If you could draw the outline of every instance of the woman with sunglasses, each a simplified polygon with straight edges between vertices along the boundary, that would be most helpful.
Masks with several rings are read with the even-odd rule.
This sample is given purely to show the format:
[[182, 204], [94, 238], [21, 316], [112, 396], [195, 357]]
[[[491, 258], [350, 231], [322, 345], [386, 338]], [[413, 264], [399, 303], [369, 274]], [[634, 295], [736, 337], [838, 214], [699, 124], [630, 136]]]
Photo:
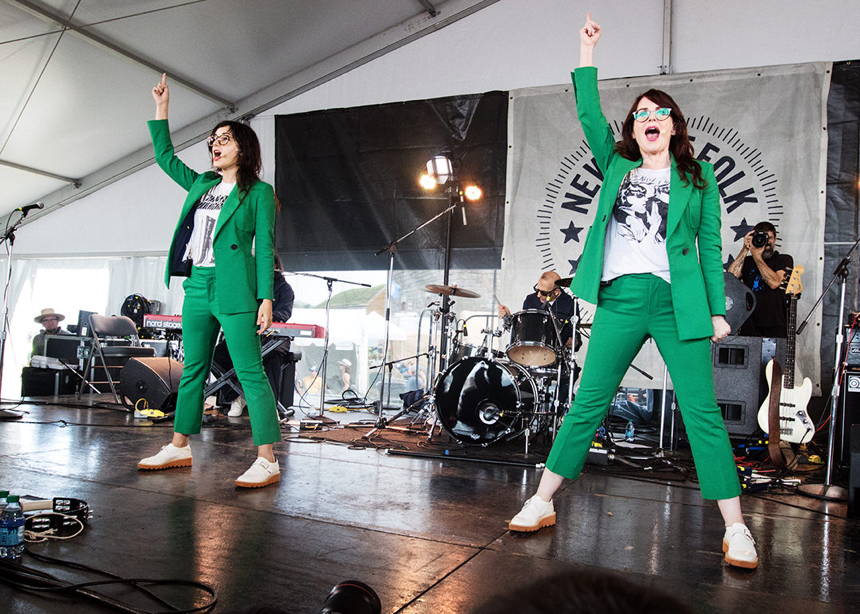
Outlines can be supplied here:
[[165, 283], [173, 276], [187, 277], [183, 284], [185, 295], [182, 312], [185, 364], [178, 392], [173, 441], [154, 456], [140, 460], [139, 469], [152, 470], [192, 466], [189, 435], [200, 433], [204, 400], [203, 393], [217, 336], [221, 328], [247, 401], [257, 458], [250, 468], [234, 482], [239, 487], [262, 487], [279, 481], [279, 468], [273, 452], [273, 443], [282, 440], [274, 397], [264, 372], [258, 336], [271, 327], [273, 290], [273, 240], [276, 203], [272, 186], [260, 180], [261, 158], [259, 141], [251, 128], [239, 122], [225, 121], [218, 124], [207, 139], [213, 170], [198, 174], [175, 156], [168, 125], [169, 91], [165, 74], [152, 91], [156, 106], [155, 120], [148, 123], [158, 165], [188, 193], [183, 206], [169, 252]]
[[552, 497], [565, 479], [579, 476], [594, 436], [627, 369], [647, 338], [653, 338], [670, 372], [689, 437], [703, 498], [716, 500], [725, 525], [723, 548], [728, 564], [753, 569], [758, 563], [754, 542], [743, 521], [739, 497], [741, 490], [730, 443], [714, 392], [710, 341], [718, 342], [731, 332], [725, 318], [725, 299], [720, 230], [720, 198], [712, 164], [695, 161], [683, 114], [668, 93], [652, 89], [637, 97], [623, 124], [621, 141], [617, 143], [601, 108], [592, 53], [602, 31], [589, 15], [580, 33], [580, 66], [573, 75], [578, 117], [604, 179], [596, 212], [571, 289], [578, 297], [597, 305], [579, 391], [553, 445], [537, 491], [508, 525], [511, 531], [534, 531], [556, 523]]

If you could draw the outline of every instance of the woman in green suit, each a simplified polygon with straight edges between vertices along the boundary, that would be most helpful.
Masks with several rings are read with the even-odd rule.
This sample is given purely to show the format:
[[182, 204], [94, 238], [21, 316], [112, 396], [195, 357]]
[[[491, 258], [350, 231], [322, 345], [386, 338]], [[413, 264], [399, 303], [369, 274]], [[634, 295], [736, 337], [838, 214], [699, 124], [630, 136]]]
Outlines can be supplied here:
[[509, 523], [510, 531], [533, 531], [556, 523], [552, 497], [565, 478], [576, 478], [582, 469], [592, 438], [632, 360], [649, 337], [654, 339], [669, 369], [688, 432], [703, 497], [717, 500], [725, 525], [723, 548], [728, 564], [754, 569], [758, 562], [754, 542], [741, 517], [740, 487], [732, 450], [714, 391], [709, 339], [717, 343], [731, 332], [726, 320], [720, 229], [720, 196], [712, 165], [695, 161], [682, 112], [667, 93], [652, 89], [637, 97], [622, 127], [622, 140], [617, 143], [600, 107], [593, 51], [602, 31], [589, 17], [580, 32], [581, 50], [580, 67], [573, 76], [578, 115], [591, 150], [604, 177], [598, 207], [571, 289], [577, 296], [597, 305], [579, 391], [554, 443], [536, 493]]
[[279, 468], [273, 452], [273, 444], [281, 439], [275, 400], [263, 369], [260, 343], [257, 337], [271, 326], [273, 289], [273, 246], [275, 198], [272, 186], [260, 180], [261, 160], [259, 141], [251, 128], [238, 122], [225, 121], [218, 124], [207, 140], [214, 170], [199, 174], [188, 167], [175, 156], [168, 125], [169, 89], [165, 74], [152, 91], [156, 106], [156, 117], [149, 124], [157, 164], [188, 193], [170, 247], [165, 281], [169, 285], [170, 276], [184, 276], [185, 297], [182, 311], [185, 364], [178, 392], [173, 441], [155, 455], [138, 462], [139, 469], [152, 470], [189, 466], [193, 464], [188, 435], [200, 433], [204, 400], [203, 393], [218, 332], [222, 329], [247, 401], [254, 442], [258, 448], [256, 462], [234, 482], [241, 487], [262, 487], [279, 481]]

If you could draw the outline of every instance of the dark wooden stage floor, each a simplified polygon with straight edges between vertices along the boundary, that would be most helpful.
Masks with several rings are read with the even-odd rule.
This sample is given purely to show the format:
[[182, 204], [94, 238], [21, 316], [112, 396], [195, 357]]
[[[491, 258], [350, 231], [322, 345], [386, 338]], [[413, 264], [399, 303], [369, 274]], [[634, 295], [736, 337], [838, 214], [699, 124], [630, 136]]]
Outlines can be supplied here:
[[[41, 497], [66, 496], [87, 500], [95, 513], [88, 530], [70, 541], [28, 546], [34, 551], [106, 569], [123, 576], [192, 579], [208, 583], [218, 591], [217, 613], [270, 605], [294, 613], [318, 613], [330, 589], [341, 580], [360, 579], [379, 593], [385, 613], [465, 613], [482, 601], [554, 572], [592, 568], [614, 571], [637, 583], [658, 587], [694, 605], [697, 612], [747, 612], [816, 613], [860, 611], [860, 521], [846, 519], [846, 505], [793, 496], [769, 499], [744, 496], [746, 520], [758, 542], [761, 567], [749, 572], [725, 566], [721, 551], [722, 526], [716, 505], [702, 500], [697, 489], [590, 474], [560, 490], [555, 500], [560, 524], [530, 537], [507, 533], [505, 524], [537, 486], [538, 469], [403, 457], [327, 443], [284, 442], [276, 449], [282, 472], [280, 485], [260, 490], [237, 490], [232, 482], [255, 458], [247, 428], [206, 429], [193, 441], [194, 467], [164, 472], [139, 473], [135, 463], [169, 441], [172, 425], [136, 426], [131, 414], [109, 409], [24, 405], [31, 413], [18, 422], [0, 422], [0, 488]], [[0, 585], [0, 609], [10, 613], [61, 612], [69, 614], [111, 611], [82, 601], [58, 601]], [[24, 563], [67, 577], [73, 576], [25, 557]], [[231, 421], [247, 426], [247, 417]]]

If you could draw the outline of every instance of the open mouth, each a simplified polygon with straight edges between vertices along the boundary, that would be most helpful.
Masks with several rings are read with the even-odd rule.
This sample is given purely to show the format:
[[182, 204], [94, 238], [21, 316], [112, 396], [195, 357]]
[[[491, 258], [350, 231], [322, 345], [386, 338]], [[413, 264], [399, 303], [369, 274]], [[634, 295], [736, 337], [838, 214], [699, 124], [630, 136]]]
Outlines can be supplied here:
[[660, 136], [660, 132], [659, 128], [655, 126], [651, 126], [646, 129], [644, 134], [647, 140], [652, 142], [657, 140]]
[[221, 152], [220, 151], [216, 149], [215, 151], [214, 149], [212, 153], [213, 157], [213, 161], [215, 161], [219, 160], [221, 156]]

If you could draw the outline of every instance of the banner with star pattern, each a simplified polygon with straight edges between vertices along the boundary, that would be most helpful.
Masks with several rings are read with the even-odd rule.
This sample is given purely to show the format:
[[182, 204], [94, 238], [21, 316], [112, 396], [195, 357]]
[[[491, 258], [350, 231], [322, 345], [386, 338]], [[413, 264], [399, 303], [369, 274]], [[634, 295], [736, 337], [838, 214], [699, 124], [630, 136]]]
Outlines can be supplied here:
[[[723, 204], [722, 217], [723, 258], [727, 269], [742, 247], [743, 238], [758, 221], [770, 221], [778, 230], [777, 251], [792, 254], [796, 265], [804, 265], [803, 295], [798, 304], [798, 322], [809, 312], [822, 288], [823, 261], [824, 191], [826, 163], [826, 104], [830, 66], [827, 62], [751, 69], [671, 75], [601, 81], [599, 85], [603, 112], [617, 136], [628, 109], [638, 93], [654, 87], [670, 93], [685, 114], [696, 157], [714, 164]], [[573, 87], [568, 85], [511, 91], [509, 122], [509, 146], [506, 221], [499, 300], [515, 311], [543, 271], [556, 270], [563, 278], [575, 275], [585, 239], [597, 206], [602, 177], [593, 160], [577, 118]], [[797, 341], [797, 373], [811, 377], [820, 395], [820, 309]], [[653, 376], [652, 381], [630, 369], [623, 385], [647, 388], [661, 388], [663, 364], [651, 342], [633, 363]], [[594, 305], [583, 304], [586, 322], [593, 317]], [[584, 359], [585, 346], [578, 357]]]

